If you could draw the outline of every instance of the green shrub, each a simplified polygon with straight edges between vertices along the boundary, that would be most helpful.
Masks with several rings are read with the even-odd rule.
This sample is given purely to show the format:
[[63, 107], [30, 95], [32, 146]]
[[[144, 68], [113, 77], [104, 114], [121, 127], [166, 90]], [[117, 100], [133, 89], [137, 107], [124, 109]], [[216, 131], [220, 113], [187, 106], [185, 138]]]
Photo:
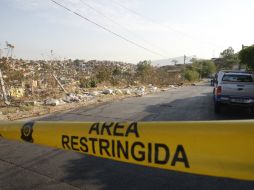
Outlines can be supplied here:
[[90, 81], [90, 87], [93, 88], [97, 87], [97, 81], [94, 79]]
[[93, 88], [97, 87], [97, 81], [94, 79], [88, 79], [90, 80], [83, 78], [82, 78], [78, 81], [80, 81], [80, 88]]
[[200, 76], [198, 72], [194, 70], [187, 69], [184, 74], [185, 79], [191, 82], [199, 80]]

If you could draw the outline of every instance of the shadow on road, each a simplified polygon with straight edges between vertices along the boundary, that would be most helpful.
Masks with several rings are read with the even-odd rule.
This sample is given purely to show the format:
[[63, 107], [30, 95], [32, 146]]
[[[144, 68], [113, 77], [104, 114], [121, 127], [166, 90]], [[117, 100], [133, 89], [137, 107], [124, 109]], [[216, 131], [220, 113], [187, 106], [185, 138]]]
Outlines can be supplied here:
[[233, 120], [250, 119], [254, 119], [254, 115], [252, 114], [251, 110], [247, 108], [227, 106], [223, 106], [220, 114], [215, 114], [214, 111], [212, 93], [204, 93], [200, 95], [202, 96], [197, 96], [189, 98], [179, 99], [166, 103], [148, 106], [146, 107], [145, 112], [149, 113], [149, 115], [140, 120], [147, 121], [188, 121], [221, 120]]
[[213, 190], [222, 190], [226, 189], [235, 190], [254, 190], [254, 182], [243, 181], [213, 177], [189, 174], [153, 168], [140, 166], [109, 160], [84, 155], [79, 159], [73, 160], [69, 160], [65, 167], [66, 176], [62, 180], [78, 187], [84, 187], [85, 183], [85, 189], [97, 189], [108, 190], [119, 189], [123, 190], [136, 189], [143, 189], [150, 190], [155, 189], [166, 190], [170, 189], [187, 190], [196, 190], [200, 189]]

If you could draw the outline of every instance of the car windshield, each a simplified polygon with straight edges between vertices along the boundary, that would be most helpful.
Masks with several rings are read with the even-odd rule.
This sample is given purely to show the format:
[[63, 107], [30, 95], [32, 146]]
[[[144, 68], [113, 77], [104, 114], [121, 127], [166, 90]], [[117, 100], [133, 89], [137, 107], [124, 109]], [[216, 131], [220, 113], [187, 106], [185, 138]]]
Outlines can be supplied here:
[[253, 82], [253, 78], [249, 75], [235, 75], [229, 74], [231, 75], [226, 74], [228, 75], [224, 75], [222, 81], [229, 82]]

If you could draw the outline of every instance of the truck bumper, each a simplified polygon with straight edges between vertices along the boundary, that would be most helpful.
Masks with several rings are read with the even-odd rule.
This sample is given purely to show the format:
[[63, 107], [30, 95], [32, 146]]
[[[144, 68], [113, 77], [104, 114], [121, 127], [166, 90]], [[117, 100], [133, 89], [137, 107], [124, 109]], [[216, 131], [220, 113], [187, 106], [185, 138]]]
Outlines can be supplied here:
[[235, 106], [246, 107], [254, 107], [254, 97], [241, 97], [229, 96], [225, 96], [221, 95], [223, 96], [216, 96], [214, 97], [214, 101], [217, 103], [229, 105]]

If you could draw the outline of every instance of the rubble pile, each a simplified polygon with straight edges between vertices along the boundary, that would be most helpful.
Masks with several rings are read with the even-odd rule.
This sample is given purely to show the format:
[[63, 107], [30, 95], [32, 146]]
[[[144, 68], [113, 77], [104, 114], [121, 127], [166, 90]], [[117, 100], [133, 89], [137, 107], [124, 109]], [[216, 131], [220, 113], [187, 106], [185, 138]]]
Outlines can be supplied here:
[[[47, 61], [44, 60], [32, 61], [2, 58], [0, 59], [2, 79], [4, 82], [4, 87], [6, 90], [7, 97], [10, 104], [8, 107], [4, 101], [4, 94], [0, 89], [0, 96], [2, 108], [0, 108], [0, 119], [18, 119], [24, 117], [30, 117], [50, 113], [54, 111], [70, 109], [81, 106], [133, 96], [141, 97], [147, 94], [154, 93], [171, 89], [178, 88], [178, 86], [171, 85], [167, 88], [161, 89], [152, 84], [147, 85], [143, 85], [136, 81], [131, 82], [135, 86], [118, 83], [122, 80], [128, 80], [129, 75], [135, 75], [136, 65], [127, 63], [107, 61], [98, 61], [94, 60], [90, 61], [79, 60]], [[119, 85], [105, 84], [100, 84], [97, 80], [103, 80], [107, 73], [106, 73], [105, 69], [110, 68], [113, 72], [111, 79], [113, 84], [117, 84]], [[126, 79], [116, 78], [118, 72], [123, 73], [128, 73]], [[96, 81], [93, 77], [95, 76], [94, 71], [98, 70], [101, 70], [96, 74]], [[103, 64], [103, 69], [99, 69]]]

